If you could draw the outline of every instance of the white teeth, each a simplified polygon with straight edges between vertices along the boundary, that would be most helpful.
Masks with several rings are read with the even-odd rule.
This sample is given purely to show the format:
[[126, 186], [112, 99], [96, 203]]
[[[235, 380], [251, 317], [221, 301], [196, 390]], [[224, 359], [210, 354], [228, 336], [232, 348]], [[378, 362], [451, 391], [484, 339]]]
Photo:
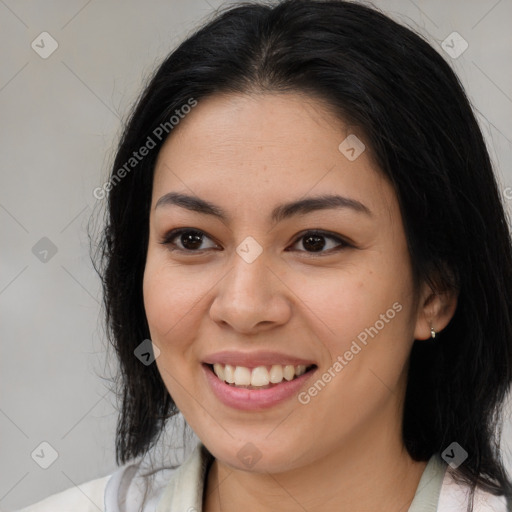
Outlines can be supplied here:
[[224, 365], [220, 363], [215, 363], [212, 368], [219, 379], [231, 384], [238, 386], [264, 387], [270, 384], [280, 384], [283, 380], [290, 381], [306, 373], [306, 365], [300, 365], [295, 366], [291, 365], [272, 365], [269, 370], [267, 366], [259, 366], [252, 369], [241, 366]]
[[220, 363], [216, 363], [213, 365], [215, 374], [222, 380], [225, 380], [225, 374], [223, 365], [220, 364]]
[[290, 381], [294, 378], [295, 374], [295, 370], [294, 366], [290, 365], [286, 365], [284, 368], [283, 373], [284, 378], [288, 381]]
[[296, 376], [299, 376], [305, 373], [306, 369], [306, 366], [304, 365], [299, 365], [295, 368], [295, 372]]
[[252, 369], [251, 380], [251, 386], [264, 386], [268, 385], [270, 381], [269, 374], [268, 370], [264, 366], [260, 366]]
[[275, 384], [276, 383], [280, 383], [283, 379], [283, 367], [280, 365], [274, 365], [271, 367], [270, 374], [270, 382]]
[[234, 384], [240, 386], [247, 386], [251, 384], [251, 370], [245, 367], [236, 366], [234, 373]]
[[217, 375], [220, 379], [224, 380], [228, 383], [233, 383], [235, 382], [234, 375], [234, 367], [230, 365], [225, 365], [224, 370], [224, 378], [217, 374]]

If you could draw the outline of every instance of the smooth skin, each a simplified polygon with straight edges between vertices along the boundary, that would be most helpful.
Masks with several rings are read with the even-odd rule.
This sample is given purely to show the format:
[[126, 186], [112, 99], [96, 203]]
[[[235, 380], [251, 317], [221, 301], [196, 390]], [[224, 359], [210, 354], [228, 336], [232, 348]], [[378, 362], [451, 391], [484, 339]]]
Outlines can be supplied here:
[[[150, 219], [150, 233], [144, 279], [144, 300], [152, 341], [162, 351], [156, 362], [166, 387], [185, 418], [215, 459], [208, 473], [203, 503], [205, 512], [250, 510], [327, 512], [334, 511], [405, 511], [411, 502], [426, 463], [411, 460], [401, 438], [401, 420], [408, 358], [414, 339], [429, 340], [431, 325], [439, 332], [448, 324], [456, 308], [456, 295], [433, 292], [426, 283], [414, 290], [409, 254], [396, 195], [371, 158], [369, 147], [355, 161], [348, 160], [337, 147], [350, 134], [365, 137], [333, 115], [320, 100], [297, 93], [220, 94], [204, 99], [179, 123], [160, 151], [155, 170]], [[294, 397], [263, 411], [243, 411], [223, 405], [211, 391], [201, 364], [207, 355], [224, 350], [247, 352], [270, 350], [314, 361], [319, 368], [305, 386], [306, 391], [358, 337], [398, 301], [402, 308], [307, 405]], [[273, 224], [269, 214], [278, 204], [333, 193], [361, 202], [370, 213], [347, 207], [301, 212]], [[179, 192], [206, 200], [226, 212], [225, 220], [172, 204], [156, 204], [168, 192]], [[249, 235], [262, 247], [262, 253], [250, 264], [235, 251]], [[170, 240], [167, 233], [178, 227], [202, 231], [204, 237], [191, 249], [179, 234]], [[250, 441], [262, 457], [250, 468], [236, 454]], [[311, 230], [327, 231], [320, 251], [302, 236]]]

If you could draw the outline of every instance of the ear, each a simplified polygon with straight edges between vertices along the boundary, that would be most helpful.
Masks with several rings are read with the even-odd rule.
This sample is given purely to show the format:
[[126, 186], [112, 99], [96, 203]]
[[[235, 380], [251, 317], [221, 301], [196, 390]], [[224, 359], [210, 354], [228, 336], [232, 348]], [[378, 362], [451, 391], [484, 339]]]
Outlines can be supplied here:
[[420, 294], [420, 298], [418, 302], [418, 308], [416, 324], [414, 334], [414, 339], [425, 340], [431, 338], [431, 327], [437, 333], [441, 332], [448, 324], [454, 315], [457, 305], [458, 292], [453, 289], [448, 289], [440, 291], [433, 290], [431, 286], [426, 283], [423, 283]]

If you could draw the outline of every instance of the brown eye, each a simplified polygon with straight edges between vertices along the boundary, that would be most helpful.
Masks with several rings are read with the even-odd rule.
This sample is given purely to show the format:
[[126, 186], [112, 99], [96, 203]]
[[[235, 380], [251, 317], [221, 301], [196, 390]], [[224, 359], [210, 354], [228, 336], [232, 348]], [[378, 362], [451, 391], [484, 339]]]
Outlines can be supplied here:
[[309, 250], [310, 249], [315, 252], [322, 250], [325, 246], [325, 237], [320, 235], [312, 234], [313, 235], [308, 235], [303, 238], [303, 247]]
[[[339, 237], [319, 231], [310, 231], [301, 235], [293, 244], [296, 245], [302, 242], [303, 252], [314, 253], [330, 253], [347, 247], [351, 244], [349, 244]], [[327, 245], [327, 250], [323, 250]], [[332, 243], [325, 242], [330, 240]], [[331, 241], [338, 242], [333, 244]]]
[[186, 232], [181, 234], [179, 239], [183, 247], [188, 250], [194, 250], [199, 249], [202, 242], [202, 235], [194, 232]]
[[[171, 246], [171, 249], [186, 252], [199, 252], [211, 248], [218, 248], [217, 244], [213, 244], [213, 247], [201, 247], [205, 239], [210, 239], [203, 232], [195, 229], [185, 228], [173, 230], [166, 234], [162, 244]], [[173, 242], [177, 239], [177, 243]]]

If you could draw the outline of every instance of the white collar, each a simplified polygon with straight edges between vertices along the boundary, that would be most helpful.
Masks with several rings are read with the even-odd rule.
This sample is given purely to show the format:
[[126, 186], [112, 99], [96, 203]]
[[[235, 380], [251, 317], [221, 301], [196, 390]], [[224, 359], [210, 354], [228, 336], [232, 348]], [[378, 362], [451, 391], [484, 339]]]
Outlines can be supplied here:
[[[189, 458], [172, 476], [162, 495], [155, 512], [186, 511], [201, 511], [206, 474], [213, 457], [200, 442]], [[428, 462], [420, 479], [415, 495], [408, 512], [436, 512], [443, 482], [447, 466], [438, 455], [434, 454]]]
[[203, 444], [199, 443], [187, 461], [175, 472], [170, 481], [164, 490], [155, 512], [184, 511], [202, 511], [203, 493], [207, 470], [210, 464], [213, 460], [213, 456], [209, 453]]
[[[147, 475], [151, 467], [145, 459], [123, 466], [113, 473], [107, 484], [105, 491], [105, 512], [140, 512], [201, 511], [206, 474], [213, 457], [200, 441], [181, 465], [161, 468], [153, 472], [150, 480]], [[429, 460], [422, 475], [408, 512], [440, 512], [458, 510], [463, 510], [467, 504], [467, 489], [454, 481], [450, 471], [446, 471], [447, 466], [436, 453]], [[497, 497], [477, 490], [475, 511], [508, 511], [504, 497]]]
[[[203, 460], [207, 460], [209, 454], [200, 443], [195, 446], [192, 452], [181, 465], [155, 467], [153, 458], [156, 450], [151, 450], [142, 458], [123, 465], [112, 474], [107, 483], [104, 494], [104, 512], [155, 512], [165, 491], [172, 485], [176, 478], [183, 482], [183, 477], [179, 477], [186, 471], [189, 476], [191, 471], [187, 468], [199, 466]], [[193, 474], [199, 480], [188, 480], [183, 489], [187, 489], [191, 482], [197, 482], [202, 485], [205, 475], [200, 476], [197, 472]]]

